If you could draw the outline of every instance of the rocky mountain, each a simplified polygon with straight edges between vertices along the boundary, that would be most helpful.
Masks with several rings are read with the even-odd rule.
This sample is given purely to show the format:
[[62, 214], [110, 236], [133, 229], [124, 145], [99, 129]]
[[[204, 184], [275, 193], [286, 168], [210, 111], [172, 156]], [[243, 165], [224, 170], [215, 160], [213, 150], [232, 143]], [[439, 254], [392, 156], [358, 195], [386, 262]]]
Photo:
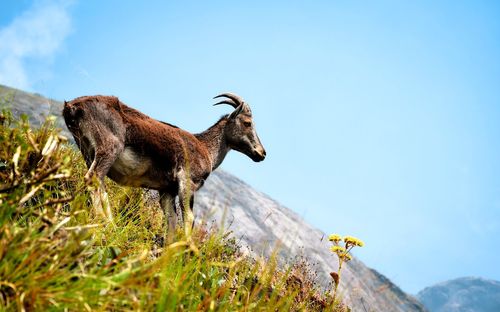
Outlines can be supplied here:
[[[320, 278], [325, 286], [331, 281], [330, 272], [334, 271], [337, 265], [336, 261], [329, 249], [330, 245], [324, 233], [304, 221], [295, 213], [264, 194], [257, 191], [233, 175], [222, 170], [216, 170], [205, 185], [197, 194], [196, 210], [198, 217], [207, 220], [224, 220], [228, 228], [240, 239], [244, 246], [249, 246], [250, 250], [258, 254], [269, 255], [278, 246], [282, 258], [291, 258], [296, 255], [303, 255], [310, 263], [314, 264]], [[424, 311], [421, 305], [413, 298], [403, 292], [385, 277], [374, 270], [369, 268], [357, 259], [353, 259], [342, 273], [342, 292], [354, 311]]]
[[15, 89], [0, 85], [0, 109], [6, 108], [11, 109], [14, 115], [18, 117], [22, 114], [27, 115], [31, 124], [37, 125], [44, 121], [48, 115], [53, 115], [59, 118], [56, 121], [57, 126], [61, 127], [67, 136], [71, 137], [65, 126], [64, 122], [61, 115], [63, 105], [61, 102], [49, 99], [37, 94], [30, 93]]
[[[324, 233], [308, 224], [295, 213], [264, 194], [254, 189], [233, 175], [223, 170], [216, 170], [209, 178], [202, 189], [196, 195], [196, 204], [194, 209], [198, 220], [213, 221], [221, 224], [224, 220], [225, 228], [231, 230], [244, 248], [253, 254], [267, 256], [278, 248], [280, 258], [285, 261], [301, 255], [307, 259], [317, 270], [319, 280], [327, 288], [331, 281], [330, 272], [335, 271], [337, 264], [336, 259], [329, 250], [330, 245]], [[398, 311], [426, 311], [424, 307], [414, 298], [404, 292], [383, 275], [365, 265], [357, 259], [352, 259], [342, 272], [341, 293], [353, 311], [381, 311], [385, 312]], [[32, 123], [38, 124], [49, 111], [58, 117], [62, 108], [62, 103], [46, 99], [41, 96], [0, 86], [0, 98], [8, 98], [13, 112], [17, 115], [23, 113], [28, 114]], [[158, 196], [153, 192], [151, 196]]]
[[417, 296], [430, 312], [496, 312], [500, 311], [500, 282], [474, 277], [464, 277], [440, 283], [426, 288], [419, 292]]

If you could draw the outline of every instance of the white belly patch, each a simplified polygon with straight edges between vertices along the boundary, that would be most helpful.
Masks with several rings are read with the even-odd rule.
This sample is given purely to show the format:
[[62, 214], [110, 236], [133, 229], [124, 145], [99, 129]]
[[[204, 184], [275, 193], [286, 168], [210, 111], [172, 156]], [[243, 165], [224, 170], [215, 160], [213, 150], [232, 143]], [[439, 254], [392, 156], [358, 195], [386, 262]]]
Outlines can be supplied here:
[[137, 176], [141, 176], [149, 169], [151, 165], [151, 161], [149, 158], [138, 155], [130, 148], [125, 148], [123, 152], [117, 158], [112, 167], [116, 171], [122, 175], [130, 177]]

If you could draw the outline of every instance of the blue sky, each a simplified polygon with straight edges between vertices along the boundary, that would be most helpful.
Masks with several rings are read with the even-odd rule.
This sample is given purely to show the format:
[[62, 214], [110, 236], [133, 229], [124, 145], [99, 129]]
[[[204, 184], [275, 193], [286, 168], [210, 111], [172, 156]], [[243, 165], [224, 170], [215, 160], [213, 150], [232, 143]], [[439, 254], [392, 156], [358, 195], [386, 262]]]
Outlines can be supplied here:
[[328, 233], [350, 234], [364, 239], [367, 246], [356, 253], [366, 264], [380, 271], [408, 292], [415, 293], [424, 287], [443, 280], [471, 275], [500, 280], [500, 83], [500, 3], [493, 1], [248, 1], [151, 1], [140, 6], [131, 1], [47, 1], [4, 1], [0, 13], [0, 83], [36, 92], [61, 100], [89, 94], [112, 94], [155, 118], [171, 122], [193, 132], [204, 130], [229, 109], [211, 106], [213, 96], [224, 91], [233, 91], [243, 96], [251, 104], [260, 137], [268, 153], [266, 161], [257, 164], [234, 151], [221, 166], [299, 213], [309, 222]]

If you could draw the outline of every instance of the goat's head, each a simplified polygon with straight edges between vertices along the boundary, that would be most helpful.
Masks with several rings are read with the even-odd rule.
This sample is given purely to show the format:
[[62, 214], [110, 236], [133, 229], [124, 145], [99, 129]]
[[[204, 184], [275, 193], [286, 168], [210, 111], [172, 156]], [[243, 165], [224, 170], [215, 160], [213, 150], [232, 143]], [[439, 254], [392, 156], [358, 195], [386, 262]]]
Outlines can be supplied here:
[[230, 105], [236, 109], [228, 116], [224, 136], [230, 148], [238, 151], [246, 155], [256, 162], [264, 160], [266, 156], [266, 152], [256, 132], [250, 107], [241, 97], [231, 93], [223, 93], [213, 98], [225, 97], [225, 99], [213, 105], [226, 104]]

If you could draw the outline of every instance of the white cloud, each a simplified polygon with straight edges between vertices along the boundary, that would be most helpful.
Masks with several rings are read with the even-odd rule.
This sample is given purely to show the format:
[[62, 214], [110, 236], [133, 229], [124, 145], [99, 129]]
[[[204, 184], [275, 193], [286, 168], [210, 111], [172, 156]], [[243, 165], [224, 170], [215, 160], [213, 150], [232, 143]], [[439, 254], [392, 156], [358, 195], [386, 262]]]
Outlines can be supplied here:
[[60, 49], [63, 42], [69, 34], [71, 30], [71, 21], [68, 10], [70, 5], [70, 1], [36, 1], [33, 6], [14, 19], [10, 25], [0, 29], [0, 84], [3, 84], [24, 89], [30, 89], [32, 82], [38, 77], [29, 77], [29, 70], [26, 66], [27, 61], [34, 61], [44, 66], [50, 65], [56, 52]]

